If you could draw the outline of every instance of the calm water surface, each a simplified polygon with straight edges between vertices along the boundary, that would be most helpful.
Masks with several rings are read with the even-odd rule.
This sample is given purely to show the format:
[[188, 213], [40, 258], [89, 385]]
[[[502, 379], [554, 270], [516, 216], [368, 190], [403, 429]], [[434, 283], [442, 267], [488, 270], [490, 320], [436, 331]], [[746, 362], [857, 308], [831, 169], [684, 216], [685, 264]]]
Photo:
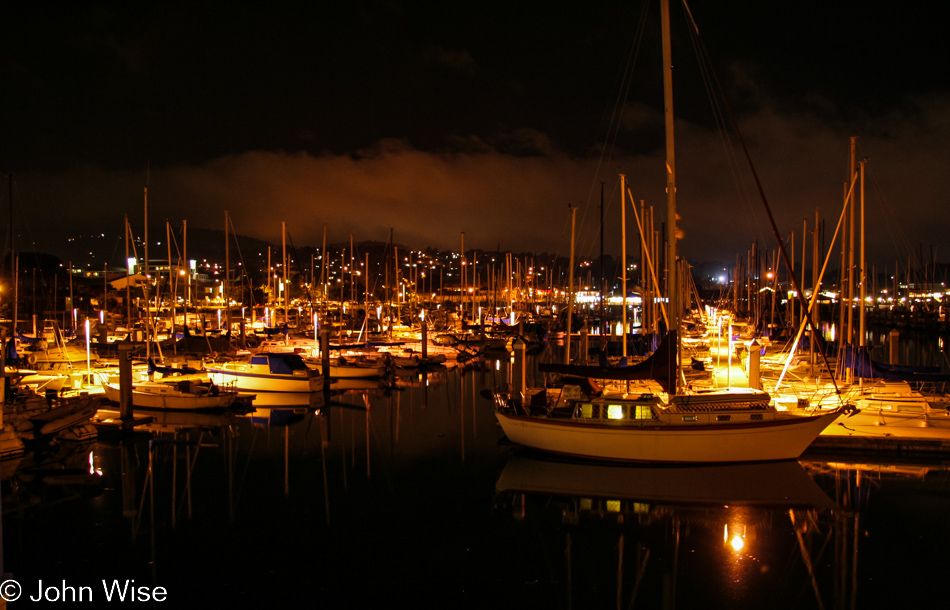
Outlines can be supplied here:
[[549, 459], [508, 446], [496, 426], [491, 405], [479, 392], [508, 381], [507, 361], [472, 370], [450, 370], [403, 378], [396, 389], [356, 388], [295, 410], [282, 405], [259, 409], [254, 418], [218, 415], [166, 417], [147, 434], [28, 456], [18, 463], [4, 462], [3, 513], [3, 569], [23, 586], [24, 596], [13, 607], [50, 607], [33, 601], [40, 580], [61, 598], [88, 586], [94, 607], [108, 606], [101, 581], [130, 581], [149, 592], [162, 586], [168, 599], [151, 606], [243, 608], [276, 607], [353, 608], [423, 607], [428, 608], [853, 608], [928, 607], [943, 595], [944, 551], [950, 541], [950, 476], [943, 462], [892, 464], [878, 460], [806, 455], [800, 462], [708, 468], [608, 466]]

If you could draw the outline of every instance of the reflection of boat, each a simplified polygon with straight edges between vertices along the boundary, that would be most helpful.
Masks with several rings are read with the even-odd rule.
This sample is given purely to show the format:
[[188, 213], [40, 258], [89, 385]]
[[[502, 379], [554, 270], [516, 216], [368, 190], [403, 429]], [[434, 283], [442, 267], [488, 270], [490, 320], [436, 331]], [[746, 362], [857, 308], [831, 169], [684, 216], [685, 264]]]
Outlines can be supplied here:
[[55, 397], [45, 398], [37, 397], [27, 401], [22, 407], [21, 413], [16, 424], [16, 431], [23, 438], [29, 440], [54, 436], [76, 426], [82, 426], [96, 414], [102, 397], [84, 394], [79, 396], [65, 398]]
[[[238, 415], [231, 410], [218, 412], [210, 411], [162, 410], [150, 414], [148, 423], [139, 424], [136, 429], [159, 433], [182, 431], [195, 428], [214, 429], [225, 427], [234, 423]], [[111, 409], [100, 409], [98, 416], [103, 419], [110, 418], [115, 419], [119, 418], [119, 412]]]
[[357, 390], [361, 391], [368, 390], [378, 390], [386, 387], [387, 385], [382, 379], [357, 379], [332, 379], [330, 386], [332, 392]]
[[[518, 582], [537, 581], [539, 589], [563, 595], [568, 608], [580, 601], [591, 607], [771, 607], [775, 599], [795, 598], [798, 605], [813, 606], [798, 599], [810, 586], [819, 607], [829, 607], [824, 603], [831, 562], [837, 576], [850, 558], [848, 546], [833, 540], [845, 514], [796, 461], [704, 466], [605, 464], [517, 454], [511, 457], [497, 481], [493, 507], [495, 516], [512, 520], [506, 534], [512, 538], [512, 557], [502, 559], [504, 569], [512, 570]], [[817, 549], [835, 548], [833, 553], [814, 555]]]
[[321, 408], [325, 402], [325, 398], [323, 392], [258, 392], [254, 397], [251, 403], [251, 408], [270, 407], [300, 407], [310, 409], [314, 409]]
[[[330, 377], [334, 379], [377, 379], [383, 377], [387, 374], [387, 368], [382, 364], [376, 362], [356, 360], [348, 360], [342, 357], [331, 357], [329, 368]], [[323, 369], [322, 362], [318, 359], [311, 359], [307, 361], [309, 366], [322, 373]]]
[[[133, 382], [132, 391], [132, 402], [135, 407], [152, 409], [181, 410], [219, 409], [230, 407], [238, 396], [237, 390], [220, 387], [210, 382], [197, 379], [183, 379], [178, 381], [147, 381]], [[114, 402], [120, 402], [121, 396], [119, 384], [114, 382], [103, 382], [102, 386], [108, 399]]]
[[300, 355], [291, 353], [264, 353], [262, 354], [250, 354], [239, 360], [206, 363], [204, 369], [214, 382], [222, 386], [232, 386], [243, 390], [271, 392], [315, 392], [323, 389], [324, 378], [316, 371], [307, 366]]
[[507, 437], [514, 443], [539, 450], [578, 457], [635, 462], [687, 463], [723, 463], [796, 459], [838, 415], [838, 411], [817, 415], [804, 415], [775, 409], [767, 393], [750, 389], [730, 388], [728, 392], [697, 392], [675, 396], [666, 404], [658, 394], [647, 392], [639, 394], [604, 393], [590, 381], [583, 390], [580, 383], [567, 383], [560, 389], [540, 389], [522, 403], [496, 392], [496, 416]]
[[273, 408], [265, 407], [261, 407], [244, 415], [256, 426], [275, 427], [288, 426], [303, 420], [306, 415], [311, 410], [305, 407], [277, 407]]
[[669, 504], [756, 505], [760, 506], [834, 508], [835, 504], [811, 478], [799, 462], [793, 460], [743, 464], [680, 466], [656, 466], [596, 463], [564, 460], [549, 460], [514, 454], [508, 461], [496, 485], [496, 492], [510, 493], [514, 492], [652, 501]]

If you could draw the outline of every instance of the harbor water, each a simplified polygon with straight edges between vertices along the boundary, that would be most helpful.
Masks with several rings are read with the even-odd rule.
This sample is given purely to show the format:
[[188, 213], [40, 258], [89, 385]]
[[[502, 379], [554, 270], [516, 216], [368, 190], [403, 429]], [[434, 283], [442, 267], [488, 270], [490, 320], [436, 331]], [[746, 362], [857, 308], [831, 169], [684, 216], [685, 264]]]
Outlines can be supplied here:
[[560, 460], [527, 452], [507, 444], [495, 422], [492, 401], [482, 393], [510, 382], [509, 361], [503, 359], [400, 377], [395, 387], [359, 382], [312, 400], [263, 401], [252, 417], [229, 414], [156, 414], [156, 422], [132, 435], [80, 445], [56, 445], [3, 464], [3, 548], [4, 594], [13, 580], [22, 591], [14, 607], [49, 607], [52, 602], [84, 602], [86, 607], [110, 607], [120, 600], [157, 607], [458, 608], [859, 608], [930, 607], [942, 594], [942, 563], [950, 537], [950, 474], [945, 460], [805, 453], [799, 461], [715, 467], [627, 466]]

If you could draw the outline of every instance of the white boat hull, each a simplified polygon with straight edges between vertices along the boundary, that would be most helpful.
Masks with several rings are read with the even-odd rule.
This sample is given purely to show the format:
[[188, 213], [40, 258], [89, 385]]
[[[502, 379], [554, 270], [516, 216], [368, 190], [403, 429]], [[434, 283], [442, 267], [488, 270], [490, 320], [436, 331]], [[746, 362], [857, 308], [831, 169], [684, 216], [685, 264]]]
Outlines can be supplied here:
[[[239, 394], [233, 390], [221, 390], [217, 395], [184, 393], [177, 390], [173, 384], [154, 383], [148, 385], [146, 390], [139, 384], [133, 384], [132, 399], [133, 406], [150, 409], [181, 410], [221, 409], [230, 407]], [[121, 396], [118, 384], [104, 383], [103, 387], [107, 398], [114, 402], [120, 402]]]
[[242, 390], [256, 392], [314, 392], [323, 390], [323, 377], [316, 374], [311, 376], [283, 375], [274, 375], [249, 372], [234, 369], [222, 368], [206, 365], [204, 370], [215, 383], [221, 386], [234, 387]]
[[677, 425], [646, 423], [641, 426], [579, 423], [568, 419], [541, 418], [506, 414], [498, 411], [496, 415], [505, 434], [511, 442], [537, 450], [583, 458], [631, 462], [682, 463], [727, 463], [797, 459], [822, 431], [838, 417], [838, 413], [810, 416], [796, 416], [790, 419], [728, 425]]

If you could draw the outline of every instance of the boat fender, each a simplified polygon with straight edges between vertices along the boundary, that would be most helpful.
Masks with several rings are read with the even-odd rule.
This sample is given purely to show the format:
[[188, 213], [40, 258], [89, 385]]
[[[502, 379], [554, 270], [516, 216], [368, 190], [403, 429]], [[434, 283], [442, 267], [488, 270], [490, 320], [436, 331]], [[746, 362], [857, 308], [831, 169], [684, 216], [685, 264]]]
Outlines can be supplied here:
[[35, 354], [31, 354], [27, 356], [27, 361], [30, 366], [35, 365], [37, 358]]

